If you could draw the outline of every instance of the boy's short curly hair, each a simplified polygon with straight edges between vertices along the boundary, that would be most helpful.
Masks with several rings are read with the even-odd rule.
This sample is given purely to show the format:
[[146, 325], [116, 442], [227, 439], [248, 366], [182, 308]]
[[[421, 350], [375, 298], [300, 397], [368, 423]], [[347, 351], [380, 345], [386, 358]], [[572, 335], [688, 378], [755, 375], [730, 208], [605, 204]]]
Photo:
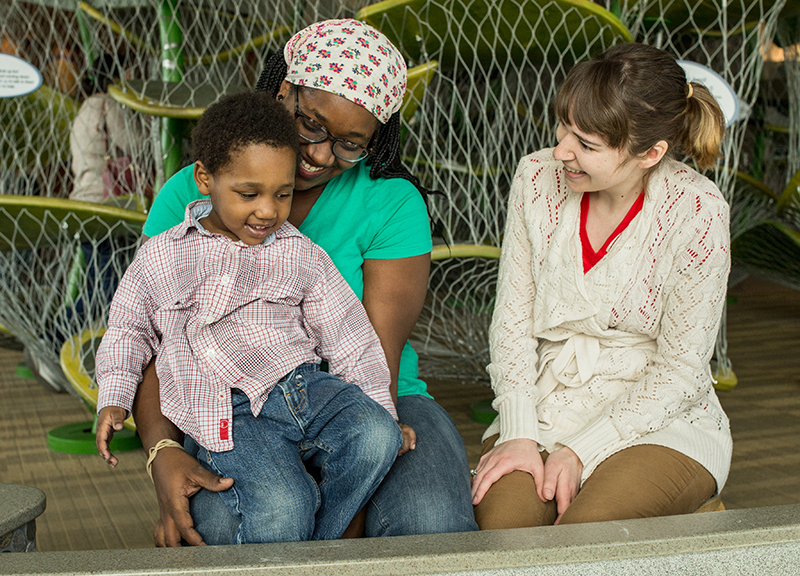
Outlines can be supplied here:
[[248, 146], [261, 144], [278, 148], [287, 147], [299, 156], [299, 140], [295, 120], [290, 112], [272, 96], [263, 92], [247, 91], [226, 96], [212, 105], [205, 111], [192, 132], [192, 144], [195, 161], [200, 161], [208, 172], [215, 174], [229, 163], [236, 151]]

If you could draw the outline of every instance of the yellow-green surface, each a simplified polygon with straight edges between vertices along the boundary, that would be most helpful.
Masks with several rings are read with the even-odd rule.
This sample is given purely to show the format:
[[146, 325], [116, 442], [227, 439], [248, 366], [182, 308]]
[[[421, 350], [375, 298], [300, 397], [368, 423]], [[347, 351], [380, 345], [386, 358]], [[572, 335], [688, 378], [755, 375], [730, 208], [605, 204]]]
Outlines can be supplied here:
[[116, 234], [140, 233], [146, 218], [144, 213], [101, 204], [46, 197], [7, 195], [0, 195], [0, 250], [7, 250], [13, 247], [20, 249], [24, 249], [38, 246], [42, 236], [52, 239], [62, 235], [77, 236], [81, 240], [94, 239]]
[[[61, 368], [75, 391], [93, 412], [97, 405], [98, 391], [97, 385], [88, 373], [87, 368], [93, 370], [96, 348], [99, 344], [106, 329], [102, 328], [95, 330], [90, 330], [67, 339], [61, 348], [60, 357]], [[123, 424], [130, 430], [135, 431], [136, 427], [132, 417], [129, 417]]]
[[401, 49], [408, 60], [418, 62], [428, 59], [438, 59], [443, 68], [451, 68], [457, 56], [469, 67], [477, 60], [485, 66], [494, 61], [502, 62], [508, 59], [519, 62], [525, 54], [534, 61], [556, 53], [584, 54], [588, 46], [597, 46], [599, 51], [619, 40], [633, 41], [629, 31], [616, 16], [589, 0], [504, 0], [496, 2], [483, 1], [447, 0], [439, 2], [428, 2], [424, 0], [387, 0], [364, 8], [358, 12], [357, 18], [366, 21], [383, 32]]

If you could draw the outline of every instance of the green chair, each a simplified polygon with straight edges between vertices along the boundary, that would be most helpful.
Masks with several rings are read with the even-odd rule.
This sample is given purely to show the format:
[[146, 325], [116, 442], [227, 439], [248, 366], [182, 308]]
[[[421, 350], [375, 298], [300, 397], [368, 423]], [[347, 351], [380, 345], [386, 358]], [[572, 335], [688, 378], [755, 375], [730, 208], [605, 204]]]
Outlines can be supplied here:
[[43, 84], [38, 90], [25, 96], [10, 98], [0, 98], [0, 123], [2, 123], [4, 136], [0, 141], [0, 170], [26, 170], [38, 165], [50, 165], [69, 158], [69, 136], [72, 124], [79, 106], [75, 100], [61, 92]]
[[[732, 214], [740, 214], [744, 211], [740, 206], [747, 203], [747, 210], [751, 212], [758, 210], [757, 217], [751, 217], [746, 229], [732, 238], [732, 257], [735, 264], [741, 269], [749, 273], [795, 289], [800, 290], [800, 171], [789, 182], [779, 196], [760, 183], [750, 180], [743, 183], [741, 177], [734, 198]], [[760, 209], [754, 207], [760, 203]]]
[[767, 11], [779, 4], [781, 0], [751, 0], [724, 3], [724, 13], [719, 2], [713, 0], [613, 0], [612, 11], [620, 16], [622, 20], [636, 35], [641, 28], [650, 28], [662, 26], [676, 34], [682, 34], [690, 31], [701, 34], [719, 34], [723, 31], [734, 31], [758, 26]]
[[410, 62], [437, 59], [444, 70], [454, 68], [457, 59], [469, 68], [477, 61], [485, 68], [495, 62], [520, 61], [526, 57], [531, 59], [560, 57], [562, 53], [548, 49], [553, 46], [570, 47], [572, 53], [583, 54], [594, 46], [609, 46], [620, 39], [632, 40], [629, 32], [619, 19], [597, 4], [587, 0], [562, 0], [550, 1], [528, 0], [503, 0], [498, 2], [451, 0], [432, 2], [421, 0], [387, 0], [362, 8], [357, 14], [357, 18], [366, 21], [382, 31], [399, 47]]
[[488, 362], [488, 327], [494, 304], [499, 248], [490, 245], [454, 244], [434, 246], [431, 254], [432, 266], [426, 299], [416, 325], [409, 339], [419, 356], [421, 374], [435, 374], [440, 378], [450, 378], [480, 380], [486, 380], [485, 366]]
[[[0, 323], [22, 343], [36, 371], [57, 391], [64, 389], [78, 396], [78, 392], [70, 386], [61, 369], [59, 356], [62, 343], [73, 335], [104, 323], [116, 281], [120, 278], [139, 246], [142, 227], [146, 218], [144, 213], [104, 205], [53, 198], [30, 196], [0, 195]], [[76, 253], [83, 253], [85, 266], [76, 270]]]

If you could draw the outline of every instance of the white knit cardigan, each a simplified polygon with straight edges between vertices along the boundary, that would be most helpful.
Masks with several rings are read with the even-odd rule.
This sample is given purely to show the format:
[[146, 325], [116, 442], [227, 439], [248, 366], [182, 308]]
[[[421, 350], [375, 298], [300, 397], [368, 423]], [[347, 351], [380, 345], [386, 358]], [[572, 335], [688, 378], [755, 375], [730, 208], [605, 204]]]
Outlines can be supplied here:
[[608, 248], [607, 254], [585, 275], [579, 231], [581, 194], [567, 189], [562, 165], [548, 148], [521, 159], [512, 185], [498, 278], [497, 300], [490, 331], [491, 364], [487, 367], [496, 396], [493, 405], [500, 415], [484, 434], [484, 439], [499, 432], [498, 443], [518, 438], [532, 439], [549, 452], [568, 445], [584, 463], [583, 481], [610, 455], [635, 444], [665, 445], [694, 459], [711, 473], [721, 491], [729, 471], [732, 447], [729, 423], [715, 393], [709, 364], [721, 319], [730, 264], [729, 207], [714, 183], [682, 163], [665, 158], [650, 176], [642, 210]]

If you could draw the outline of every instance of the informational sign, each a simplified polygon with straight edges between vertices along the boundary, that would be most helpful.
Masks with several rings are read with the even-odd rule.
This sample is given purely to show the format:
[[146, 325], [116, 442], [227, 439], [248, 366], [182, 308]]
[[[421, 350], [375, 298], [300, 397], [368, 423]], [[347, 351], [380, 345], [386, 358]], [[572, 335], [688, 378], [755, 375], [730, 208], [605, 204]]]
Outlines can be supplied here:
[[695, 62], [684, 60], [677, 60], [678, 64], [684, 69], [687, 78], [687, 82], [695, 82], [704, 85], [714, 97], [717, 101], [724, 115], [726, 128], [732, 125], [738, 118], [740, 110], [739, 100], [735, 92], [729, 83], [716, 72], [705, 66]]
[[12, 55], [0, 53], [0, 98], [14, 97], [28, 94], [37, 90], [42, 84], [42, 76], [38, 69], [26, 61], [22, 59]]

